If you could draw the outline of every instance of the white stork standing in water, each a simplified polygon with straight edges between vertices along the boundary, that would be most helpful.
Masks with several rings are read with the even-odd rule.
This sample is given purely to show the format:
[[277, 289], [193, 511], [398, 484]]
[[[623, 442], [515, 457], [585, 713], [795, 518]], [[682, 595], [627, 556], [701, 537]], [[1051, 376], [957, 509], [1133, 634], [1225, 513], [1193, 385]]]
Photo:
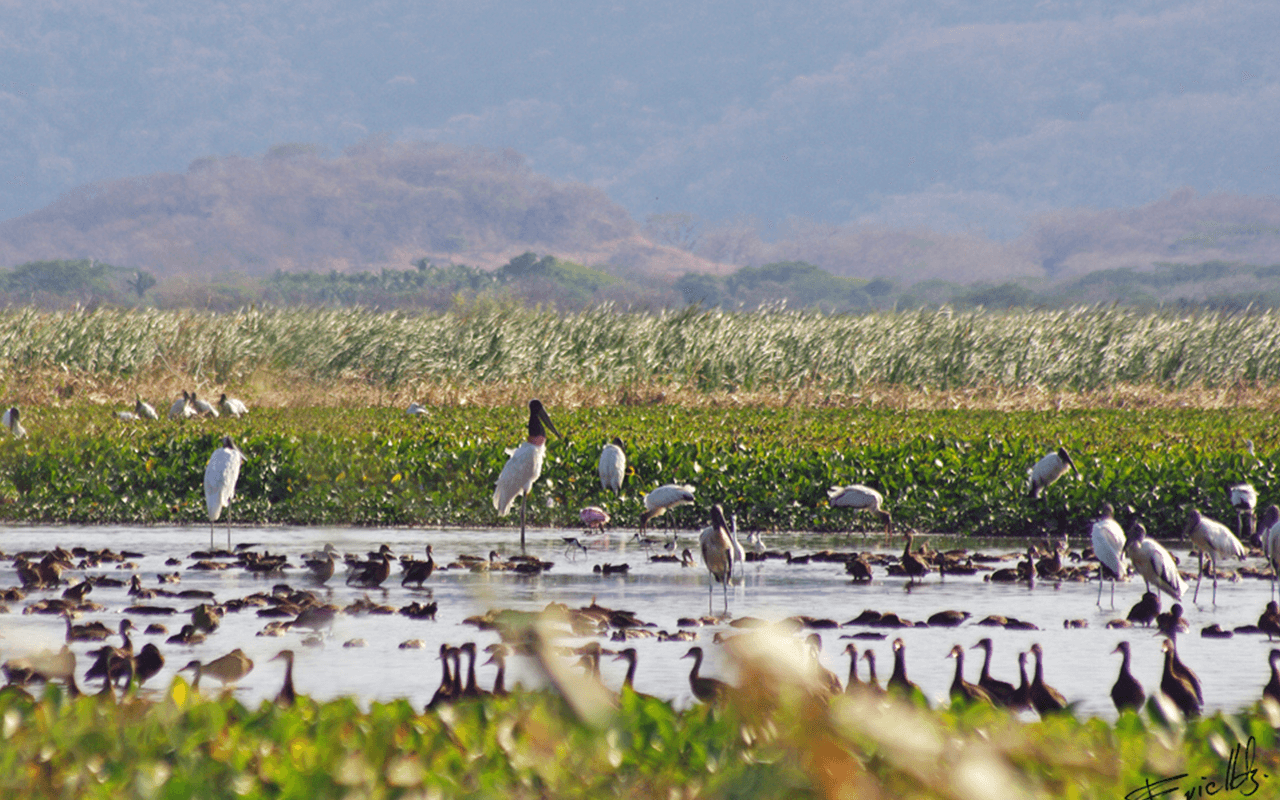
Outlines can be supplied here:
[[545, 454], [546, 428], [556, 435], [561, 436], [539, 400], [533, 398], [529, 403], [528, 439], [513, 451], [497, 479], [492, 503], [500, 518], [508, 514], [517, 495], [521, 496], [521, 548], [525, 548], [526, 511], [528, 493], [540, 474]]
[[648, 493], [643, 499], [646, 511], [641, 515], [639, 529], [637, 536], [643, 534], [645, 527], [650, 520], [662, 515], [669, 509], [694, 502], [694, 487], [688, 485], [666, 484], [655, 489]]
[[622, 448], [622, 440], [616, 436], [611, 442], [605, 445], [600, 456], [598, 464], [598, 472], [603, 490], [612, 490], [616, 495], [620, 492], [622, 483], [625, 477], [626, 459], [625, 453]]
[[884, 499], [880, 492], [870, 487], [858, 484], [841, 487], [832, 487], [828, 489], [829, 505], [834, 508], [850, 508], [856, 510], [869, 511], [884, 519], [886, 535], [891, 532], [891, 514], [883, 508]]
[[1237, 514], [1237, 535], [1240, 542], [1248, 541], [1252, 544], [1260, 546], [1260, 542], [1255, 534], [1255, 511], [1257, 503], [1257, 492], [1251, 484], [1242, 483], [1229, 487], [1229, 495], [1230, 501]]
[[1029, 472], [1029, 497], [1034, 499], [1039, 497], [1043, 490], [1063, 476], [1068, 469], [1076, 467], [1065, 447], [1060, 447], [1055, 451], [1049, 453], [1035, 464]]
[[1170, 553], [1159, 543], [1146, 537], [1146, 528], [1139, 522], [1135, 522], [1129, 529], [1126, 539], [1126, 551], [1139, 574], [1143, 576], [1148, 592], [1153, 584], [1159, 591], [1163, 591], [1175, 599], [1180, 599], [1185, 592], [1186, 586], [1177, 568], [1177, 564]]
[[[214, 451], [207, 464], [204, 477], [204, 486], [208, 515], [211, 526], [211, 548], [213, 544], [214, 523], [233, 498], [242, 462], [248, 460], [229, 435], [222, 438], [221, 447]], [[230, 546], [229, 512], [227, 522], [228, 550]]]
[[727, 589], [732, 576], [734, 556], [734, 545], [726, 525], [722, 508], [717, 504], [712, 507], [712, 524], [701, 531], [700, 544], [703, 561], [712, 578], [709, 584], [709, 613], [710, 615], [715, 582], [722, 582], [724, 590], [725, 614], [727, 614]]
[[1273, 595], [1276, 589], [1277, 574], [1280, 573], [1280, 506], [1272, 504], [1264, 511], [1259, 523], [1258, 530], [1261, 540], [1261, 544], [1264, 556], [1272, 570], [1271, 587]]
[[1190, 537], [1199, 554], [1199, 566], [1196, 591], [1193, 597], [1193, 602], [1198, 599], [1198, 591], [1202, 577], [1204, 560], [1207, 554], [1214, 572], [1213, 581], [1213, 602], [1216, 606], [1216, 592], [1217, 578], [1216, 561], [1218, 557], [1236, 557], [1243, 560], [1245, 556], [1245, 550], [1242, 544], [1228, 528], [1221, 523], [1201, 515], [1199, 511], [1193, 508], [1183, 533], [1184, 537]]
[[1114, 609], [1114, 590], [1116, 580], [1124, 580], [1128, 565], [1125, 553], [1125, 534], [1119, 523], [1115, 520], [1113, 507], [1108, 503], [1103, 503], [1100, 518], [1094, 522], [1091, 531], [1091, 542], [1094, 554], [1099, 563], [1099, 588], [1098, 603], [1100, 607], [1103, 582], [1109, 572], [1112, 579], [1112, 605]]

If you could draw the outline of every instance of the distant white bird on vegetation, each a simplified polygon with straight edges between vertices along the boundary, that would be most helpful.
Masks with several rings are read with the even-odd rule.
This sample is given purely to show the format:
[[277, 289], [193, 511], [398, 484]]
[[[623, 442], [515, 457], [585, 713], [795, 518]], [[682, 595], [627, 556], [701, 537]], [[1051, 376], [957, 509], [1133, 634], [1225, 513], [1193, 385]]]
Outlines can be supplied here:
[[1139, 522], [1135, 522], [1129, 529], [1126, 536], [1126, 551], [1138, 573], [1143, 576], [1148, 592], [1152, 585], [1176, 599], [1180, 599], [1185, 592], [1186, 586], [1177, 568], [1177, 564], [1170, 553], [1156, 541], [1148, 539], [1145, 527]]
[[428, 409], [424, 406], [416, 402], [411, 402], [405, 411], [406, 415], [416, 416], [428, 414]]
[[222, 412], [229, 416], [237, 418], [249, 414], [247, 406], [240, 400], [229, 396], [225, 393], [221, 393], [218, 405]]
[[498, 477], [492, 499], [493, 505], [500, 517], [508, 515], [517, 495], [521, 496], [521, 548], [525, 548], [526, 509], [528, 493], [540, 474], [545, 454], [546, 428], [556, 435], [561, 436], [539, 400], [533, 398], [529, 403], [528, 439], [513, 451]]
[[[213, 543], [214, 523], [235, 496], [235, 488], [243, 461], [248, 460], [229, 435], [222, 438], [221, 446], [212, 454], [206, 466], [204, 478], [204, 488], [208, 514], [211, 526], [211, 548]], [[228, 550], [230, 548], [229, 513], [227, 524]]]
[[1055, 451], [1049, 453], [1035, 464], [1029, 472], [1029, 498], [1038, 498], [1043, 490], [1063, 476], [1069, 468], [1074, 468], [1074, 463], [1065, 447], [1060, 447]]
[[703, 562], [712, 578], [709, 584], [709, 614], [711, 607], [714, 590], [714, 583], [718, 581], [723, 584], [725, 609], [727, 615], [727, 592], [729, 582], [732, 576], [733, 554], [733, 544], [726, 526], [723, 511], [719, 505], [713, 505], [712, 510], [712, 524], [701, 531], [700, 544]]
[[615, 495], [619, 493], [625, 477], [626, 463], [626, 457], [622, 447], [622, 440], [616, 436], [611, 443], [605, 445], [600, 456], [598, 466], [598, 472], [603, 489], [613, 491]]
[[197, 411], [192, 407], [189, 394], [184, 390], [181, 397], [175, 399], [170, 408], [167, 416], [171, 420], [189, 419], [198, 415]]
[[135, 403], [134, 412], [139, 418], [145, 419], [158, 420], [159, 416], [155, 408], [147, 402], [141, 400], [140, 395], [136, 395], [136, 399]]
[[646, 526], [649, 521], [663, 514], [669, 509], [694, 502], [694, 487], [688, 485], [666, 484], [651, 491], [642, 499], [646, 510], [641, 516], [638, 535], [643, 534]]
[[1204, 558], [1208, 556], [1213, 572], [1213, 601], [1216, 606], [1216, 594], [1217, 576], [1216, 561], [1218, 557], [1236, 557], [1243, 560], [1245, 556], [1245, 550], [1242, 544], [1226, 526], [1221, 523], [1201, 515], [1199, 511], [1193, 508], [1183, 532], [1184, 538], [1189, 536], [1199, 554], [1199, 565], [1196, 590], [1193, 596], [1193, 602], [1198, 599], [1198, 591], [1203, 573]]
[[198, 398], [194, 389], [190, 394], [190, 405], [198, 415], [214, 418], [218, 418], [219, 414], [218, 410], [205, 400]]
[[1257, 491], [1251, 484], [1242, 483], [1229, 487], [1229, 495], [1230, 503], [1237, 513], [1237, 536], [1242, 543], [1248, 541], [1255, 545], [1261, 545], [1255, 534], [1255, 511], [1257, 503]]
[[139, 418], [135, 412], [128, 410], [120, 410], [113, 413], [118, 420], [129, 422], [139, 420]]
[[858, 484], [841, 487], [832, 487], [827, 490], [829, 505], [834, 508], [849, 508], [862, 511], [868, 511], [875, 514], [884, 520], [886, 534], [891, 532], [891, 514], [883, 508], [884, 499], [881, 493], [870, 487]]
[[13, 437], [20, 439], [26, 437], [27, 433], [26, 429], [19, 422], [20, 412], [16, 405], [11, 407], [3, 413], [2, 420], [3, 424], [11, 433]]
[[1113, 507], [1108, 503], [1104, 503], [1100, 515], [1091, 528], [1091, 541], [1094, 554], [1099, 563], [1099, 588], [1098, 603], [1100, 607], [1103, 582], [1108, 575], [1112, 578], [1112, 606], [1114, 607], [1115, 581], [1125, 579], [1128, 563], [1125, 553], [1126, 538], [1123, 529], [1115, 519]]

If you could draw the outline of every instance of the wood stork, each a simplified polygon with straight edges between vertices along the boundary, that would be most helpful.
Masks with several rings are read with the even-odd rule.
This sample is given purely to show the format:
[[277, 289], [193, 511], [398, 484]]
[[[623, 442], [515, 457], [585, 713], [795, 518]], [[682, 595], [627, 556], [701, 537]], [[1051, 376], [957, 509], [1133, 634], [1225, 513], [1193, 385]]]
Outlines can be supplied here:
[[504, 517], [509, 513], [517, 495], [521, 497], [521, 546], [524, 551], [528, 493], [539, 476], [545, 455], [546, 428], [557, 436], [561, 436], [539, 400], [533, 398], [529, 403], [528, 439], [513, 451], [497, 479], [492, 501], [499, 517]]
[[1143, 576], [1148, 592], [1152, 585], [1176, 599], [1180, 599], [1185, 591], [1186, 585], [1177, 569], [1177, 564], [1170, 553], [1156, 541], [1147, 538], [1146, 529], [1140, 522], [1135, 522], [1126, 534], [1126, 551], [1135, 568]]
[[652, 519], [662, 515], [669, 509], [682, 505], [694, 503], [694, 488], [690, 485], [666, 484], [655, 489], [644, 496], [643, 500], [646, 510], [641, 516], [639, 530], [637, 535], [642, 535], [648, 522]]
[[733, 555], [733, 544], [727, 529], [722, 508], [717, 504], [712, 507], [712, 524], [701, 531], [700, 538], [700, 545], [703, 562], [712, 578], [709, 584], [709, 613], [710, 615], [715, 581], [722, 582], [724, 591], [725, 611], [727, 615], [727, 588], [732, 575]]
[[409, 406], [406, 409], [405, 414], [411, 416], [421, 416], [429, 413], [426, 407], [416, 402], [411, 402]]
[[870, 487], [858, 484], [841, 487], [832, 487], [828, 489], [828, 504], [834, 508], [847, 508], [874, 513], [884, 520], [886, 534], [891, 532], [891, 514], [883, 508], [884, 499], [881, 493]]
[[[211, 548], [213, 544], [213, 524], [235, 496], [235, 488], [242, 463], [248, 459], [234, 443], [230, 435], [222, 437], [221, 445], [211, 456], [206, 466], [204, 477], [204, 489], [208, 514], [211, 526]], [[227, 527], [228, 549], [230, 549], [229, 513]]]
[[1055, 451], [1049, 453], [1037, 462], [1029, 471], [1029, 497], [1034, 499], [1039, 497], [1043, 490], [1063, 476], [1068, 469], [1076, 467], [1065, 447], [1060, 447]]
[[1228, 528], [1221, 523], [1201, 515], [1199, 511], [1193, 508], [1183, 532], [1184, 539], [1188, 535], [1199, 553], [1199, 565], [1196, 590], [1193, 596], [1193, 603], [1198, 597], [1198, 591], [1203, 574], [1204, 559], [1207, 554], [1214, 573], [1213, 578], [1213, 602], [1216, 606], [1216, 591], [1217, 579], [1216, 558], [1234, 556], [1242, 560], [1245, 556], [1245, 550], [1242, 544]]
[[1237, 535], [1240, 542], [1248, 541], [1255, 546], [1261, 546], [1255, 531], [1255, 511], [1257, 503], [1257, 491], [1251, 484], [1242, 483], [1229, 487], [1229, 499], [1237, 514]]
[[219, 418], [219, 411], [206, 401], [198, 398], [194, 389], [190, 394], [190, 405], [198, 415], [213, 418]]
[[4, 426], [9, 429], [13, 437], [20, 439], [26, 437], [27, 433], [25, 429], [20, 423], [20, 413], [19, 409], [16, 405], [11, 407], [3, 413], [2, 420]]
[[188, 419], [197, 416], [196, 410], [192, 407], [189, 394], [184, 390], [181, 397], [175, 399], [170, 408], [168, 414], [169, 420], [177, 420]]
[[1114, 593], [1116, 580], [1125, 580], [1128, 564], [1125, 554], [1125, 535], [1123, 529], [1115, 519], [1113, 507], [1108, 503], [1104, 503], [1099, 519], [1095, 521], [1091, 529], [1091, 541], [1094, 554], [1099, 563], [1099, 593], [1097, 603], [1100, 607], [1103, 582], [1108, 573], [1112, 578], [1112, 605], [1114, 609]]
[[236, 398], [230, 397], [224, 392], [220, 396], [218, 404], [219, 408], [228, 416], [237, 418], [243, 416], [248, 415], [249, 411], [247, 407], [243, 402]]
[[139, 418], [155, 420], [160, 419], [156, 410], [151, 404], [141, 400], [140, 395], [135, 395], [135, 405], [134, 412]]
[[1111, 690], [1111, 697], [1118, 712], [1123, 713], [1128, 709], [1138, 713], [1145, 699], [1145, 692], [1139, 681], [1132, 674], [1130, 670], [1131, 655], [1129, 641], [1121, 641], [1111, 653], [1122, 653], [1122, 664], [1116, 681]]
[[1258, 531], [1260, 536], [1263, 553], [1272, 570], [1271, 584], [1273, 594], [1276, 588], [1277, 573], [1280, 573], [1280, 506], [1273, 504], [1265, 509], [1259, 523]]
[[611, 443], [606, 444], [602, 450], [598, 464], [598, 472], [603, 490], [611, 490], [617, 495], [620, 491], [625, 477], [626, 463], [626, 455], [622, 448], [622, 440], [616, 436]]

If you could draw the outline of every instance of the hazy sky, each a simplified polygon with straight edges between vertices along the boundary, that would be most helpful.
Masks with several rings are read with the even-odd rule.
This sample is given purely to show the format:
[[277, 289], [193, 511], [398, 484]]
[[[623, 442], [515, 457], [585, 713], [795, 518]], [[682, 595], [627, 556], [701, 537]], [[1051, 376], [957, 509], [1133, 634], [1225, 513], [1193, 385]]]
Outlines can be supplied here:
[[256, 155], [281, 142], [317, 143], [332, 153], [370, 136], [513, 148], [541, 174], [596, 184], [640, 220], [652, 212], [688, 211], [713, 220], [746, 215], [768, 223], [795, 216], [840, 223], [854, 221], [1014, 236], [1028, 215], [1068, 206], [1123, 207], [1150, 202], [1184, 185], [1206, 192], [1276, 195], [1280, 174], [1275, 141], [1280, 115], [1279, 4], [1242, 2], [835, 2], [431, 2], [416, 0], [225, 3], [104, 0], [91, 4], [46, 0], [0, 0], [0, 220], [26, 213], [87, 182], [186, 168], [192, 160], [211, 155]]

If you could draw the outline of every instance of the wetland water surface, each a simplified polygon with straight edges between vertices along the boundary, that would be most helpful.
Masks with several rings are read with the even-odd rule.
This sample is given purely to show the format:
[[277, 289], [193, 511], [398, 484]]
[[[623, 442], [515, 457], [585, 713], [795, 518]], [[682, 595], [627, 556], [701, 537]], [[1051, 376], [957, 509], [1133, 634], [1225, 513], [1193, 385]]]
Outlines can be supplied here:
[[[236, 695], [249, 705], [273, 696], [280, 686], [284, 665], [267, 660], [286, 647], [297, 652], [296, 689], [319, 700], [351, 695], [361, 704], [405, 698], [421, 708], [439, 685], [438, 645], [473, 640], [482, 648], [499, 638], [462, 622], [491, 608], [541, 609], [553, 601], [580, 608], [591, 603], [631, 611], [660, 630], [677, 631], [677, 618], [707, 613], [709, 576], [703, 567], [650, 562], [647, 551], [628, 540], [632, 531], [612, 533], [586, 553], [567, 554], [562, 537], [574, 531], [529, 531], [528, 552], [556, 565], [538, 576], [437, 569], [426, 585], [439, 608], [435, 622], [395, 615], [339, 615], [324, 646], [303, 646], [301, 632], [268, 638], [256, 635], [268, 623], [251, 609], [229, 614], [205, 643], [190, 647], [164, 644], [165, 635], [142, 634], [148, 623], [159, 622], [175, 634], [196, 602], [162, 597], [148, 603], [178, 607], [178, 615], [133, 618], [135, 648], [156, 641], [167, 659], [163, 670], [147, 687], [166, 687], [177, 669], [193, 659], [210, 660], [240, 646], [255, 662], [255, 669], [237, 686]], [[973, 614], [961, 627], [887, 630], [883, 641], [856, 640], [858, 649], [873, 648], [882, 683], [892, 670], [891, 640], [900, 635], [906, 643], [908, 673], [935, 705], [945, 700], [955, 666], [946, 656], [954, 643], [969, 647], [986, 635], [995, 641], [994, 676], [1017, 684], [1017, 653], [1038, 641], [1045, 651], [1045, 677], [1085, 714], [1115, 718], [1109, 695], [1121, 658], [1110, 653], [1121, 639], [1132, 641], [1134, 673], [1150, 694], [1158, 685], [1163, 660], [1155, 628], [1106, 629], [1107, 620], [1124, 617], [1144, 591], [1140, 577], [1118, 585], [1114, 610], [1107, 587], [1099, 610], [1096, 583], [1001, 584], [984, 582], [982, 576], [930, 576], [912, 586], [877, 567], [872, 584], [853, 584], [839, 563], [792, 564], [771, 560], [745, 564], [729, 595], [729, 614], [775, 620], [798, 614], [846, 622], [869, 608], [921, 622], [939, 610], [956, 609]], [[125, 578], [136, 572], [147, 588], [211, 590], [219, 602], [266, 590], [279, 583], [314, 589], [298, 556], [331, 541], [341, 552], [366, 553], [386, 542], [398, 554], [422, 557], [429, 542], [439, 566], [461, 554], [518, 553], [518, 532], [509, 529], [445, 530], [319, 528], [236, 528], [232, 543], [257, 543], [254, 549], [286, 554], [293, 570], [262, 578], [236, 568], [218, 572], [192, 571], [190, 554], [208, 545], [208, 530], [200, 527], [22, 526], [0, 532], [0, 587], [20, 585], [10, 557], [19, 551], [77, 546], [143, 553], [128, 570], [110, 564], [87, 572]], [[1216, 622], [1226, 629], [1256, 622], [1270, 596], [1268, 581], [1220, 582], [1215, 608], [1207, 581], [1196, 605], [1189, 590], [1183, 601], [1192, 630], [1179, 637], [1179, 655], [1201, 677], [1207, 709], [1234, 710], [1256, 702], [1268, 677], [1266, 635], [1240, 635], [1224, 640], [1200, 638], [1199, 629]], [[602, 639], [604, 648], [637, 647], [639, 664], [635, 688], [686, 705], [693, 703], [687, 679], [691, 661], [681, 659], [690, 644], [643, 638], [621, 643]], [[0, 618], [0, 659], [63, 643], [65, 624], [60, 616], [21, 613], [26, 603], [60, 595], [62, 588], [31, 592]], [[801, 534], [765, 535], [766, 547], [800, 554], [825, 549], [901, 553], [901, 537], [885, 547], [883, 536], [842, 539]], [[402, 588], [396, 564], [382, 591], [347, 587], [342, 564], [323, 589], [341, 607], [364, 596], [397, 607], [428, 600], [428, 592]], [[126, 588], [96, 587], [87, 598], [106, 607], [77, 621], [99, 619], [115, 630], [131, 600]], [[843, 637], [872, 629], [848, 627], [823, 631], [823, 664], [845, 679], [849, 670]], [[733, 679], [712, 637], [716, 631], [737, 632], [726, 623], [694, 629], [708, 656], [703, 673]], [[1016, 631], [975, 625], [991, 613], [1033, 622], [1040, 631]], [[1025, 544], [964, 542], [960, 545], [991, 554], [1025, 552]], [[507, 680], [535, 684], [538, 678], [524, 659], [510, 660]], [[626, 665], [606, 658], [601, 666], [605, 684], [620, 686]], [[77, 665], [81, 677], [99, 643], [76, 643]], [[605, 563], [630, 563], [629, 574], [601, 576], [592, 567]], [[981, 651], [969, 650], [964, 671], [976, 682]], [[487, 687], [495, 674], [492, 666], [479, 668], [480, 685]], [[161, 585], [157, 576], [177, 570], [181, 583]], [[696, 534], [685, 532], [680, 544], [697, 552]], [[1087, 619], [1086, 629], [1063, 629], [1066, 619]], [[425, 649], [399, 649], [401, 641], [423, 639]], [[1194, 571], [1184, 546], [1169, 549]], [[343, 648], [344, 641], [365, 639], [365, 648]], [[717, 584], [713, 606], [719, 614], [724, 604]], [[226, 545], [220, 526], [214, 543]], [[80, 571], [63, 574], [78, 582]]]

